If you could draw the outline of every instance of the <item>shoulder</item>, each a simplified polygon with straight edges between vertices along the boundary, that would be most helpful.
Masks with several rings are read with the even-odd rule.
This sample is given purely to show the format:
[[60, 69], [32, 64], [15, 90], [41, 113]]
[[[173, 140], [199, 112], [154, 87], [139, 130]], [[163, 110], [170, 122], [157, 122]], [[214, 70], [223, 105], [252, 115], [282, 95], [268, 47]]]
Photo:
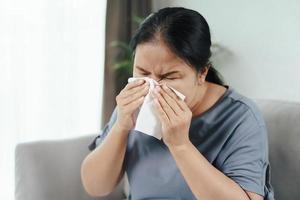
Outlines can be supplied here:
[[225, 149], [234, 151], [234, 149], [239, 148], [243, 146], [256, 146], [255, 148], [265, 149], [267, 147], [268, 139], [267, 129], [262, 113], [259, 108], [253, 100], [245, 96], [238, 92], [233, 88], [229, 86], [227, 94], [221, 103], [218, 113], [214, 119], [214, 121], [218, 121], [222, 126], [220, 127], [225, 127], [225, 133], [223, 132], [222, 134], [226, 135]]
[[117, 106], [115, 106], [113, 110], [108, 123], [110, 126], [111, 128], [112, 126], [116, 121], [117, 119]]
[[117, 119], [117, 107], [115, 107], [112, 112], [111, 114], [108, 122], [104, 124], [104, 125], [98, 134], [89, 145], [89, 147], [88, 147], [90, 151], [94, 150], [104, 139], [107, 135], [116, 121]]
[[[230, 90], [226, 98], [227, 108], [236, 114], [230, 114], [235, 116], [234, 120], [228, 121], [233, 125], [228, 137], [221, 150], [218, 155], [218, 158], [216, 162], [219, 169], [227, 176], [239, 184], [244, 190], [257, 193], [264, 196], [265, 181], [267, 180], [267, 172], [269, 164], [268, 157], [268, 150], [267, 129], [261, 112], [255, 102], [251, 99], [241, 94], [231, 87]], [[230, 119], [230, 115], [226, 116]]]
[[239, 112], [240, 117], [248, 119], [246, 120], [248, 121], [252, 121], [253, 125], [261, 126], [265, 126], [265, 122], [261, 111], [254, 101], [240, 93], [233, 88], [229, 86], [229, 91], [227, 96], [228, 106], [229, 107], [233, 107], [238, 114]]
[[[227, 143], [226, 147], [227, 147], [229, 151], [234, 151], [238, 148], [245, 147], [250, 147], [259, 151], [264, 154], [267, 150], [268, 144], [267, 128], [262, 114], [260, 110], [256, 104], [253, 100], [241, 94], [231, 87], [229, 93], [227, 97], [228, 105], [228, 109], [233, 111], [232, 113], [227, 115], [228, 119], [227, 123], [231, 123], [231, 127]], [[229, 109], [233, 107], [235, 109]]]

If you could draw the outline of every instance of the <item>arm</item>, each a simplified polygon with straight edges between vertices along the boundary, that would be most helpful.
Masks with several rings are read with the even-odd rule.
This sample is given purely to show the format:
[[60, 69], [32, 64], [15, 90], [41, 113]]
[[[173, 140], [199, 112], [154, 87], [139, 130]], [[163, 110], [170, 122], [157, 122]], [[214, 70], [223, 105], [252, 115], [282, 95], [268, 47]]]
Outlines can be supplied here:
[[229, 200], [263, 200], [263, 197], [254, 193], [249, 192], [245, 192], [240, 186], [221, 172], [208, 162], [202, 154], [196, 149], [192, 143], [189, 142], [181, 146], [169, 146], [169, 149], [175, 160], [177, 165], [190, 188], [197, 199], [210, 200], [220, 199]]
[[189, 138], [189, 127], [192, 115], [191, 111], [184, 101], [182, 101], [167, 87], [163, 85], [162, 89], [158, 87], [156, 91], [152, 94], [155, 99], [155, 107], [158, 115], [162, 123], [162, 129], [163, 141], [168, 147], [178, 167], [194, 195], [197, 199], [210, 200], [218, 199], [231, 200], [237, 199], [238, 200], [262, 200], [263, 197], [257, 194], [245, 191], [234, 181], [210, 164], [206, 159], [190, 141]]
[[143, 102], [144, 97], [148, 92], [150, 85], [143, 80], [139, 80], [128, 84], [125, 87], [116, 98], [117, 104], [117, 117], [116, 122], [112, 127], [110, 131], [101, 144], [92, 152], [84, 160], [81, 167], [81, 177], [85, 189], [91, 196], [104, 196], [112, 192], [123, 176], [124, 172], [123, 165], [126, 149], [129, 131], [134, 127], [135, 121], [133, 115], [136, 110]]
[[121, 129], [115, 124], [110, 131], [105, 139], [101, 145], [89, 154], [84, 160], [81, 167], [81, 176], [84, 188], [90, 195], [95, 196], [103, 196], [108, 194], [113, 191], [116, 186], [124, 175], [124, 170], [122, 166], [123, 164], [126, 148], [127, 143], [128, 131]]

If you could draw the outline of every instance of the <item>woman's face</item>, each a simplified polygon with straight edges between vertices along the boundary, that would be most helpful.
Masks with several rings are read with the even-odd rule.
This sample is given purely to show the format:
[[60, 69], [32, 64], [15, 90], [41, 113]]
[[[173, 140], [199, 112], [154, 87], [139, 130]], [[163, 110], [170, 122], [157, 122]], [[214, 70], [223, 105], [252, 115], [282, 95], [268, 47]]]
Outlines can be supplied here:
[[160, 42], [149, 42], [147, 43], [139, 44], [136, 49], [135, 54], [133, 72], [133, 77], [148, 77], [153, 79], [160, 83], [165, 83], [169, 86], [174, 88], [186, 96], [185, 101], [192, 111], [195, 104], [199, 104], [199, 100], [203, 92], [201, 92], [201, 83], [204, 83], [206, 73], [198, 74], [195, 69], [191, 67], [181, 59], [173, 53], [170, 50], [164, 43]]

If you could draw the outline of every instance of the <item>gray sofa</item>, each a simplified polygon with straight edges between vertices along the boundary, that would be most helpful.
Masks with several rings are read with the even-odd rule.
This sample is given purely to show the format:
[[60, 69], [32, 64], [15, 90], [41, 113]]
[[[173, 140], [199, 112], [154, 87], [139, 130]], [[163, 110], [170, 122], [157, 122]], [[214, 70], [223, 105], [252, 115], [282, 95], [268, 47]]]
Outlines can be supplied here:
[[[15, 170], [16, 176], [16, 187], [15, 194], [16, 200], [86, 200], [97, 199], [118, 200], [126, 198], [129, 188], [126, 175], [114, 192], [106, 197], [100, 198], [96, 198], [90, 197], [84, 190], [80, 178], [80, 166], [83, 159], [88, 153], [88, 146], [95, 136], [95, 134], [89, 136], [59, 141], [44, 141], [18, 144], [15, 151], [15, 158], [16, 166]], [[268, 127], [269, 135], [269, 140], [272, 183], [275, 191], [275, 195], [276, 199], [289, 200], [296, 200], [300, 199], [300, 137], [300, 103], [295, 103], [279, 101], [263, 100], [255, 100], [262, 112]]]

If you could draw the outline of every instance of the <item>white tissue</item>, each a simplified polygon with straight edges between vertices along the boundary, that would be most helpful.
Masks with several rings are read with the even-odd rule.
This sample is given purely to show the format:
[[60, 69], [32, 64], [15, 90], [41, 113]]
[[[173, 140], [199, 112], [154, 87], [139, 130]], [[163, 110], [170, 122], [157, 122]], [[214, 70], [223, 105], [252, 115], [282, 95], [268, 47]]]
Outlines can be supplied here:
[[[132, 77], [128, 79], [129, 83], [134, 81], [138, 79], [144, 79], [144, 80], [149, 82], [149, 91], [147, 95], [146, 95], [143, 103], [137, 111], [136, 114], [137, 118], [136, 119], [136, 123], [134, 129], [138, 131], [149, 135], [161, 140], [162, 136], [161, 129], [161, 123], [159, 119], [156, 115], [155, 110], [153, 103], [154, 103], [153, 99], [150, 94], [150, 92], [154, 89], [156, 85], [160, 85], [158, 82], [153, 79], [146, 77]], [[168, 87], [173, 90], [176, 95], [181, 99], [184, 100], [185, 96], [178, 91], [173, 88], [169, 86]]]

